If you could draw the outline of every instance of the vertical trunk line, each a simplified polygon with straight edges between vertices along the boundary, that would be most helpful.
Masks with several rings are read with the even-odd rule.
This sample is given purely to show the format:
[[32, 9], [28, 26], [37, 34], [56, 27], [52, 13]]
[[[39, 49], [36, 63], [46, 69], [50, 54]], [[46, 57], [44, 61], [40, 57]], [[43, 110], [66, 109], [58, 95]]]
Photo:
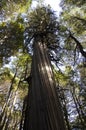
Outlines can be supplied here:
[[28, 112], [30, 113], [27, 113], [29, 117], [28, 117], [25, 130], [65, 130], [64, 122], [62, 116], [60, 103], [58, 97], [56, 93], [55, 86], [55, 82], [53, 73], [51, 64], [49, 60], [49, 58], [47, 52], [46, 45], [41, 43], [42, 42], [38, 42], [36, 38], [36, 40], [34, 44], [34, 53], [32, 61], [32, 68], [31, 72], [32, 76], [32, 83], [29, 92], [29, 103]]
[[[55, 84], [54, 76], [51, 68], [52, 67], [50, 62], [49, 59], [47, 52], [46, 45], [44, 44], [45, 45], [41, 45], [43, 44], [39, 45], [40, 55], [44, 57], [42, 57], [42, 62], [44, 58], [44, 63], [45, 69], [44, 67], [46, 74], [46, 76], [48, 77], [44, 78], [46, 83], [46, 80], [48, 85], [46, 85], [48, 92], [49, 94], [50, 92], [49, 96], [51, 94], [50, 98], [51, 106], [53, 113], [54, 118], [53, 116], [54, 120], [55, 119], [54, 123], [56, 120], [56, 119], [58, 117], [59, 120], [58, 121], [60, 120], [61, 121], [63, 117], [62, 118], [62, 113], [57, 112], [60, 111], [61, 107], [61, 105], [58, 98], [56, 91]], [[56, 113], [57, 115], [57, 117], [56, 117]], [[59, 109], [56, 109], [57, 108]], [[60, 125], [60, 122], [59, 123]]]

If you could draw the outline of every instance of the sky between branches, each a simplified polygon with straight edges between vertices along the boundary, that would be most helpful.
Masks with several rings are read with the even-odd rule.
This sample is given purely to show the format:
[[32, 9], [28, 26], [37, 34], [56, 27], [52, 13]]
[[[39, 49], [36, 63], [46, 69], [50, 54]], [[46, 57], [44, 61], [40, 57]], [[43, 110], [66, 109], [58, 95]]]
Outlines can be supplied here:
[[[61, 8], [59, 4], [60, 4], [61, 0], [44, 0], [44, 4], [46, 5], [50, 5], [53, 10], [56, 11], [57, 16], [59, 16], [60, 11], [61, 13]], [[32, 7], [36, 7], [37, 3], [36, 1], [33, 1]]]
[[44, 0], [46, 4], [50, 4], [50, 5], [53, 9], [59, 13], [61, 10], [61, 8], [59, 4], [60, 4], [61, 0]]

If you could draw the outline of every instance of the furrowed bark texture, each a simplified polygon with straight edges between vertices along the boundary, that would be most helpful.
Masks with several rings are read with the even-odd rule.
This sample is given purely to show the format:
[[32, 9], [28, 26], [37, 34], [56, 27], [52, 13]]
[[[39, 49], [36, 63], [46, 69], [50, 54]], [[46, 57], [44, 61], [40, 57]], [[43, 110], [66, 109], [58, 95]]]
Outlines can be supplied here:
[[65, 130], [65, 128], [62, 111], [61, 110], [61, 106], [56, 92], [55, 85], [54, 75], [53, 74], [51, 64], [48, 56], [47, 51], [46, 45], [41, 43], [42, 42], [38, 42], [34, 44], [34, 53], [32, 61], [32, 79], [30, 88], [29, 93], [29, 99], [26, 114], [26, 119], [24, 125], [24, 130]]

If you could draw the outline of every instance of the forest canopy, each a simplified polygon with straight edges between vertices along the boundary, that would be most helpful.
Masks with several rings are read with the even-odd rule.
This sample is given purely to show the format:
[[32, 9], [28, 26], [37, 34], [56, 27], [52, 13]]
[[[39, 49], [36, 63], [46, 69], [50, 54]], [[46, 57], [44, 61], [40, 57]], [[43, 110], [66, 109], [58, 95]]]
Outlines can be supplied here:
[[[27, 111], [28, 105], [28, 99], [30, 91], [31, 86], [42, 86], [37, 89], [35, 87], [33, 94], [36, 92], [36, 96], [35, 100], [31, 102], [42, 100], [46, 102], [40, 103], [34, 105], [38, 105], [37, 108], [39, 108], [41, 104], [42, 110], [43, 112], [46, 108], [46, 112], [48, 108], [43, 106], [43, 103], [48, 105], [49, 111], [48, 116], [50, 114], [50, 118], [48, 117], [50, 122], [48, 123], [54, 124], [54, 120], [53, 115], [49, 113], [54, 113], [58, 114], [58, 120], [60, 120], [59, 115], [58, 113], [62, 113], [58, 108], [56, 112], [57, 105], [60, 102], [62, 112], [65, 125], [64, 129], [69, 130], [75, 130], [73, 129], [82, 130], [86, 130], [86, 4], [85, 0], [76, 0], [78, 1], [70, 0], [61, 0], [60, 5], [62, 9], [58, 19], [58, 17], [55, 12], [49, 5], [45, 6], [42, 1], [38, 1], [37, 7], [32, 9], [31, 6], [34, 0], [20, 0], [22, 1], [16, 0], [1, 0], [0, 3], [0, 129], [3, 130], [12, 130], [10, 129], [19, 130], [26, 129], [26, 124], [29, 124], [28, 121], [29, 112]], [[47, 97], [47, 101], [49, 99], [48, 104], [45, 100], [44, 92], [52, 95]], [[56, 91], [58, 97], [57, 104], [53, 98], [56, 98], [54, 91]], [[38, 115], [35, 119], [41, 118]], [[53, 127], [51, 124], [52, 128], [57, 128], [57, 126]], [[50, 86], [54, 86], [51, 90]], [[44, 91], [42, 87], [46, 88]], [[39, 90], [40, 94], [37, 94]]]

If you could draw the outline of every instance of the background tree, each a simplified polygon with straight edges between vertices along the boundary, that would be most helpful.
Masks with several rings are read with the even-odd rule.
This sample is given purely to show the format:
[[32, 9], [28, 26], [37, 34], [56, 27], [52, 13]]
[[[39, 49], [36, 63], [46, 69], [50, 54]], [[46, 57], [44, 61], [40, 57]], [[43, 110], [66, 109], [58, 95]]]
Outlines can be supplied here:
[[[24, 30], [24, 20], [21, 14], [19, 13], [24, 12], [25, 12], [29, 5], [30, 7], [30, 3], [28, 3], [26, 9], [25, 6], [25, 1], [22, 1], [20, 4], [19, 1], [2, 1], [0, 3], [1, 6], [0, 11], [0, 129], [3, 130], [7, 130], [14, 129], [18, 130], [20, 125], [20, 129], [21, 127], [21, 123], [22, 113], [24, 113], [23, 109], [25, 109], [25, 106], [23, 105], [25, 101], [24, 98], [27, 99], [28, 85], [24, 80], [24, 78], [30, 74], [30, 69], [31, 57], [25, 52], [23, 52], [24, 44], [24, 36], [23, 38]], [[17, 15], [16, 16], [13, 14], [17, 13]], [[22, 9], [19, 7], [23, 6]], [[5, 2], [7, 3], [5, 4], [4, 2]], [[12, 7], [12, 11], [11, 9]], [[9, 11], [10, 9], [10, 13]], [[16, 119], [17, 117], [17, 121]]]
[[[68, 106], [68, 102], [74, 104], [75, 104], [72, 109], [71, 107], [71, 112], [70, 111], [70, 104], [67, 108], [67, 112], [69, 116], [69, 120], [71, 128], [85, 129], [86, 125], [85, 120], [85, 109], [82, 108], [86, 106], [82, 104], [84, 96], [81, 97], [82, 93], [86, 91], [85, 90], [86, 82], [83, 82], [84, 79], [85, 81], [86, 79], [86, 75], [84, 75], [83, 71], [81, 72], [78, 68], [79, 66], [83, 66], [80, 68], [86, 72], [85, 62], [84, 62], [86, 58], [86, 44], [85, 46], [86, 38], [85, 40], [86, 30], [85, 32], [86, 25], [84, 20], [85, 20], [86, 15], [85, 11], [86, 3], [85, 1], [78, 1], [62, 0], [61, 3], [62, 8], [63, 8], [60, 19], [60, 32], [59, 30], [60, 38], [61, 43], [62, 41], [62, 46], [63, 52], [61, 53], [65, 56], [63, 56], [61, 61], [63, 60], [65, 71], [64, 71], [62, 70], [61, 70], [64, 74], [68, 75], [69, 82], [67, 82], [66, 87], [67, 88], [69, 92], [68, 93], [66, 89], [64, 92], [66, 97], [66, 106]], [[72, 120], [71, 118], [71, 114], [73, 111], [75, 114], [76, 120]], [[73, 71], [72, 72], [71, 74], [67, 72], [66, 73], [64, 72], [67, 71], [68, 71], [69, 66], [71, 68], [69, 72]], [[80, 78], [82, 77], [78, 75], [80, 74], [83, 73], [83, 80]], [[68, 97], [71, 99], [71, 102], [68, 98], [67, 99], [68, 95], [72, 95]], [[74, 109], [76, 109], [76, 111], [75, 112], [72, 110]], [[66, 59], [66, 63], [65, 61]], [[71, 94], [68, 94], [69, 93]]]
[[[62, 22], [64, 25], [66, 30], [64, 31], [70, 35], [68, 36], [67, 34], [66, 38], [69, 39], [66, 41], [70, 40], [68, 41], [71, 42], [71, 43], [70, 43], [73, 47], [74, 43], [77, 45], [75, 46], [77, 50], [77, 48], [78, 48], [82, 55], [82, 56], [86, 57], [86, 52], [84, 52], [84, 50], [86, 47], [85, 43], [85, 39], [84, 37], [86, 34], [85, 30], [86, 28], [85, 19], [86, 15], [85, 10], [86, 3], [85, 3], [82, 1], [76, 1], [78, 2], [71, 1], [73, 2], [65, 0], [61, 2], [61, 4], [63, 8], [63, 11], [61, 15], [61, 21], [64, 21]], [[73, 44], [72, 42], [73, 42], [74, 42]], [[80, 6], [81, 5], [83, 6]]]

